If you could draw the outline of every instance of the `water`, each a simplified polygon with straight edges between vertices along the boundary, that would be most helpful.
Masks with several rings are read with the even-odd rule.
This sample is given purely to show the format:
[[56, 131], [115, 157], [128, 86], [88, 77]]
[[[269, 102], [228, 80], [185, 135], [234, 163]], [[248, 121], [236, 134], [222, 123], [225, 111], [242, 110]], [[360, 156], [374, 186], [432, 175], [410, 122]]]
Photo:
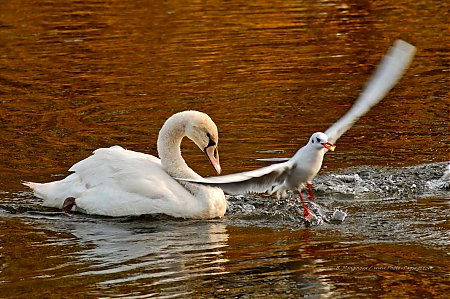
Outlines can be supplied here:
[[[133, 298], [245, 298], [444, 297], [448, 291], [449, 213], [449, 184], [439, 180], [449, 159], [449, 91], [448, 10], [445, 1], [344, 1], [191, 1], [187, 3], [176, 1], [90, 2], [50, 1], [2, 1], [0, 5], [0, 111], [1, 129], [0, 194], [0, 298], [122, 297]], [[204, 221], [178, 220], [162, 216], [112, 219], [77, 214], [69, 216], [46, 208], [19, 183], [23, 180], [46, 182], [64, 177], [72, 164], [90, 154], [96, 148], [117, 144], [133, 150], [156, 154], [156, 134], [166, 118], [179, 110], [196, 109], [208, 113], [219, 127], [221, 160], [224, 174], [266, 166], [255, 158], [288, 157], [307, 141], [311, 133], [324, 130], [349, 108], [386, 50], [399, 36], [419, 48], [412, 66], [392, 92], [339, 140], [335, 153], [328, 153], [316, 187], [317, 201], [328, 213], [339, 206], [350, 214], [344, 222], [305, 227], [296, 199], [283, 201], [259, 196], [229, 197], [229, 212], [224, 219]], [[183, 153], [191, 167], [205, 176], [214, 174], [208, 162], [192, 143], [184, 142]]]

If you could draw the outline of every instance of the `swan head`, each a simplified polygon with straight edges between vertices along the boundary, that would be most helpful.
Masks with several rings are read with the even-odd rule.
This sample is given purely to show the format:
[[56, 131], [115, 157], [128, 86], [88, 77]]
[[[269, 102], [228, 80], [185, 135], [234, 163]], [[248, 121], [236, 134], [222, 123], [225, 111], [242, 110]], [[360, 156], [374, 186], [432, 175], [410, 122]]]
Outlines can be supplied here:
[[218, 145], [218, 132], [217, 127], [208, 115], [200, 112], [197, 112], [195, 116], [190, 118], [185, 130], [186, 136], [190, 139], [205, 153], [209, 160], [211, 164], [219, 175], [221, 171], [221, 168], [219, 160]]
[[320, 132], [316, 132], [311, 136], [309, 141], [308, 144], [309, 145], [319, 150], [320, 149], [326, 148], [327, 150], [334, 151], [335, 147], [332, 143], [328, 141], [328, 136], [324, 133]]

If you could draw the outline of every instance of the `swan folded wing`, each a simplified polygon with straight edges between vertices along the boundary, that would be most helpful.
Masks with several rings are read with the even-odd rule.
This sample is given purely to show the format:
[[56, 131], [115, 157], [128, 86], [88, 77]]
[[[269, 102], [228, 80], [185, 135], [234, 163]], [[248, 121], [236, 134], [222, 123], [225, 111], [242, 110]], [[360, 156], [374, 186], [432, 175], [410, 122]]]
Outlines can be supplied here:
[[124, 149], [118, 146], [96, 150], [93, 155], [75, 164], [70, 170], [76, 172], [70, 176], [78, 177], [81, 185], [85, 188], [77, 195], [77, 208], [86, 213], [110, 216], [120, 216], [163, 213], [177, 217], [181, 217], [186, 209], [195, 209], [191, 207], [188, 199], [193, 196], [175, 180], [163, 170], [159, 159], [153, 156]]
[[113, 146], [109, 148], [101, 148], [94, 151], [93, 155], [73, 165], [69, 170], [76, 173], [83, 181], [87, 188], [103, 183], [106, 178], [110, 178], [116, 175], [120, 172], [125, 172], [128, 167], [130, 171], [135, 172], [141, 169], [144, 171], [147, 168], [160, 168], [161, 163], [159, 159], [153, 156], [145, 154], [124, 149], [119, 146]]
[[47, 183], [37, 183], [25, 182], [26, 185], [32, 188], [37, 197], [44, 199], [43, 205], [50, 207], [61, 208], [65, 199], [69, 197], [77, 198], [79, 201], [88, 197], [93, 200], [95, 204], [90, 203], [94, 208], [98, 205], [104, 204], [106, 208], [111, 206], [110, 198], [116, 197], [110, 195], [125, 194], [136, 194], [148, 198], [171, 197], [164, 194], [164, 184], [171, 184], [166, 188], [178, 189], [182, 187], [161, 168], [161, 164], [159, 159], [153, 156], [127, 150], [118, 146], [114, 146], [109, 148], [102, 148], [94, 151], [94, 154], [75, 164], [68, 170], [75, 172], [61, 180]]
[[279, 187], [284, 185], [284, 183], [291, 173], [294, 165], [289, 161], [283, 163], [270, 165], [256, 170], [222, 176], [210, 177], [198, 180], [177, 178], [178, 180], [207, 185], [221, 188], [224, 191], [229, 194], [258, 193], [266, 193], [271, 194], [274, 192], [278, 191]]
[[414, 56], [416, 48], [410, 44], [401, 40], [397, 40], [394, 45], [383, 58], [379, 66], [364, 90], [350, 110], [334, 124], [324, 132], [330, 138], [328, 139], [332, 144], [343, 135], [357, 120], [371, 109], [375, 105], [383, 99], [390, 90], [394, 87], [408, 67]]
[[170, 177], [162, 172], [158, 176], [157, 174], [149, 175], [145, 178], [139, 177], [123, 172], [112, 178], [110, 182], [106, 182], [88, 190], [81, 197], [77, 199], [77, 208], [86, 213], [93, 214], [111, 216], [121, 216], [151, 214], [167, 214], [176, 217], [181, 217], [186, 209], [190, 209], [189, 204], [182, 200], [191, 196], [183, 187]]

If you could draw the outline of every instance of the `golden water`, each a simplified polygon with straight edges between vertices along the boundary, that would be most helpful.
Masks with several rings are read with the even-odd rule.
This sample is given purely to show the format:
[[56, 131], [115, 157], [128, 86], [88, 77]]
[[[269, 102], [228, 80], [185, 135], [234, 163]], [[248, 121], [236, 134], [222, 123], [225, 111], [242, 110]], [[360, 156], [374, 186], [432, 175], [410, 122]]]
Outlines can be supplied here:
[[[21, 180], [50, 181], [66, 175], [69, 167], [98, 147], [120, 145], [129, 149], [155, 154], [157, 132], [166, 118], [180, 110], [195, 109], [208, 113], [219, 127], [221, 163], [225, 174], [265, 166], [254, 159], [264, 157], [289, 157], [308, 140], [312, 132], [324, 130], [346, 112], [364, 86], [381, 57], [396, 38], [404, 39], [419, 48], [416, 57], [409, 70], [392, 92], [339, 140], [336, 153], [327, 154], [322, 172], [360, 165], [401, 167], [449, 160], [449, 70], [448, 3], [430, 0], [376, 1], [49, 1], [1, 1], [0, 6], [0, 198], [0, 298], [66, 298], [113, 296], [202, 298], [321, 297], [368, 297], [443, 296], [448, 276], [448, 202], [441, 198], [410, 200], [397, 203], [347, 203], [352, 213], [343, 225], [314, 228], [277, 227], [270, 219], [232, 216], [212, 221], [178, 221], [171, 219], [107, 219], [77, 215], [48, 214], [21, 184]], [[186, 142], [183, 149], [187, 162], [202, 175], [213, 175], [209, 163], [191, 143]], [[389, 221], [403, 214], [428, 220], [418, 223]], [[393, 224], [396, 235], [386, 234]], [[398, 238], [405, 231], [414, 237]]]

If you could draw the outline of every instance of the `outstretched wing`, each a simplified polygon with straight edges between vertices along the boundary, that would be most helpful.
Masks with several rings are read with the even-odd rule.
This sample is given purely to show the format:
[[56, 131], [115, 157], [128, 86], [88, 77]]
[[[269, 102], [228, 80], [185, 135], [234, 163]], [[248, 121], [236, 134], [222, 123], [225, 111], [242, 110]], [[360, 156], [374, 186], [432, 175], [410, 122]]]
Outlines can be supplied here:
[[[333, 143], [373, 106], [378, 103], [397, 82], [407, 68], [413, 57], [415, 52], [415, 47], [401, 40], [397, 40], [392, 48], [388, 52], [382, 60], [378, 69], [372, 78], [368, 83], [364, 91], [357, 100], [351, 109], [337, 122], [328, 129], [325, 133], [329, 136], [329, 141]], [[251, 171], [227, 175], [196, 180], [184, 179], [179, 180], [219, 187], [226, 192], [231, 194], [244, 193], [272, 193], [278, 190], [285, 182], [292, 172], [295, 166], [291, 159], [282, 163], [272, 165]], [[279, 160], [283, 161], [284, 158], [280, 159], [265, 159], [269, 161]]]
[[345, 133], [360, 117], [366, 113], [375, 105], [382, 100], [387, 93], [394, 87], [408, 67], [414, 56], [416, 49], [413, 45], [401, 40], [396, 40], [393, 46], [383, 58], [377, 70], [368, 83], [366, 87], [349, 111], [328, 129], [324, 132], [329, 138], [329, 142], [333, 143]]
[[283, 185], [285, 181], [290, 175], [293, 169], [294, 164], [290, 161], [278, 164], [275, 164], [255, 170], [240, 173], [221, 176], [211, 177], [196, 180], [192, 179], [184, 179], [178, 178], [178, 180], [202, 184], [221, 188], [225, 192], [229, 194], [256, 193], [273, 193], [279, 186]]

